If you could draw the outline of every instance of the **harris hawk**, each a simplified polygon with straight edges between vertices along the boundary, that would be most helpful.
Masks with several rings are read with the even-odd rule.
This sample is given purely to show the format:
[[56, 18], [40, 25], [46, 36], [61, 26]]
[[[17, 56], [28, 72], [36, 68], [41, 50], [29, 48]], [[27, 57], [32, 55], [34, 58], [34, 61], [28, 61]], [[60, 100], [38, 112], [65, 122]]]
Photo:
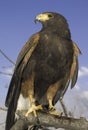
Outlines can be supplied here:
[[18, 110], [29, 110], [26, 114], [26, 116], [32, 112], [33, 112], [35, 117], [37, 116], [36, 110], [41, 110], [47, 108], [49, 111], [54, 108], [54, 106], [57, 102], [65, 93], [70, 83], [72, 89], [73, 88], [77, 80], [78, 72], [78, 54], [82, 52], [80, 50], [77, 46], [76, 43], [71, 40], [71, 35], [68, 24], [65, 18], [60, 14], [53, 12], [45, 12], [36, 16], [35, 21], [39, 21], [42, 25], [42, 29], [38, 32], [31, 36], [22, 49], [18, 56], [13, 75], [10, 83], [9, 88], [7, 95], [5, 104], [8, 108], [7, 116], [6, 121], [6, 130], [10, 130], [14, 123], [16, 118], [15, 114], [17, 109]]

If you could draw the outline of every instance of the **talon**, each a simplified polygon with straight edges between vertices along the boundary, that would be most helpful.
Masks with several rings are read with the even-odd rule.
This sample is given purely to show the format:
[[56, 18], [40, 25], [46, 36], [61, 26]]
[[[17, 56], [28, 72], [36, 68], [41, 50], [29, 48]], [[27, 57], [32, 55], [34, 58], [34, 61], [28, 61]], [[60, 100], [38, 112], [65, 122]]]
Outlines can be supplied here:
[[49, 111], [56, 111], [56, 109], [53, 105], [50, 109], [49, 107]]
[[43, 109], [41, 105], [36, 106], [35, 104], [32, 104], [32, 106], [27, 112], [25, 115], [27, 118], [29, 114], [33, 112], [35, 118], [36, 116], [37, 118], [37, 114], [36, 111], [38, 110], [42, 110]]
[[49, 99], [49, 113], [56, 116], [60, 116], [58, 117], [62, 116], [62, 112], [56, 112], [56, 109], [54, 105], [53, 107], [52, 101], [53, 100]]
[[35, 105], [35, 101], [33, 97], [33, 95], [29, 95], [29, 98], [31, 103], [31, 107], [27, 112], [25, 115], [27, 118], [29, 114], [33, 112], [35, 119], [37, 116], [37, 112], [35, 111], [40, 110], [44, 109], [43, 108], [42, 105], [38, 105], [38, 106]]
[[61, 117], [63, 113], [64, 112], [61, 112], [51, 111], [48, 113], [59, 117]]
[[52, 103], [52, 101], [53, 100], [49, 99], [49, 109], [53, 109], [54, 107]]
[[49, 99], [49, 111], [56, 111], [56, 107], [54, 105], [53, 107], [52, 101], [53, 100]]

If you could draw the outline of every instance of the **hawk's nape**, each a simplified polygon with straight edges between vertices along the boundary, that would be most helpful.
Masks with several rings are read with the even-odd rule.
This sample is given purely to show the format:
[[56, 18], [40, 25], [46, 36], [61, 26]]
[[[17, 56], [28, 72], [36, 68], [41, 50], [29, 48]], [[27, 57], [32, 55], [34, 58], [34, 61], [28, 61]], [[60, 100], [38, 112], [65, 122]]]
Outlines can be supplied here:
[[35, 117], [37, 117], [37, 110], [46, 110], [47, 108], [47, 112], [51, 113], [51, 110], [53, 110], [55, 105], [61, 97], [63, 97], [69, 85], [70, 82], [71, 84], [71, 88], [73, 88], [74, 87], [77, 80], [78, 74], [78, 54], [81, 52], [75, 43], [71, 40], [71, 36], [67, 21], [66, 20], [63, 16], [57, 13], [51, 12], [45, 12], [36, 16], [35, 20], [41, 22], [43, 26], [41, 30], [37, 33], [32, 36], [24, 46], [20, 53], [19, 54], [11, 81], [5, 103], [8, 108], [6, 123], [6, 130], [9, 130], [14, 124], [16, 120], [16, 110], [29, 110], [26, 114], [27, 117], [32, 111]]

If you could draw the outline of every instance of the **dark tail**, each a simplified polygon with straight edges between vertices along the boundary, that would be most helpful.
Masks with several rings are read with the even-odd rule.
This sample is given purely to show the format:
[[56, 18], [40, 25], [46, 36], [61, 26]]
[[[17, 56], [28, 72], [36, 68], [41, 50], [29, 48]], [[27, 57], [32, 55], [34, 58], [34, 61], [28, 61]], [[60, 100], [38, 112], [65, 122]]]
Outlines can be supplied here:
[[14, 125], [15, 121], [15, 114], [17, 106], [18, 99], [20, 94], [21, 87], [20, 82], [21, 84], [21, 79], [22, 71], [20, 69], [22, 68], [18, 69], [18, 70], [15, 75], [15, 73], [14, 73], [11, 83], [9, 89], [6, 100], [6, 103], [5, 103], [8, 108], [7, 116], [6, 121], [6, 125], [5, 130], [10, 130], [10, 128]]
[[[10, 130], [10, 128], [14, 125], [15, 121], [15, 114], [17, 106], [17, 102], [19, 97], [20, 91], [20, 87], [16, 87], [12, 98], [10, 103], [9, 103], [7, 115], [6, 121], [6, 125], [5, 130]], [[20, 84], [17, 85], [20, 86]]]
[[6, 121], [6, 123], [5, 130], [10, 130], [10, 129], [13, 125], [15, 121], [15, 111], [16, 107], [15, 109], [12, 102], [11, 102], [8, 108], [7, 116]]

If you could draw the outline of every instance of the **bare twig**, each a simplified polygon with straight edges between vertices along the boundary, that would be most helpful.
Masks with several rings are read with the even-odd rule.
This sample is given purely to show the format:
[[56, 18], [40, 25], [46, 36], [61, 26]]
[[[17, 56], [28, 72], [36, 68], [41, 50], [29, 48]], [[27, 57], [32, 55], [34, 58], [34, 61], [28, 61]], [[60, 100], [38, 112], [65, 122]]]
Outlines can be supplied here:
[[12, 75], [11, 73], [7, 73], [0, 71], [0, 75], [1, 74], [9, 76], [13, 76]]
[[7, 108], [5, 107], [0, 107], [0, 110], [5, 111], [7, 111]]
[[1, 124], [0, 122], [0, 126], [5, 124], [5, 122], [2, 122]]
[[11, 63], [14, 65], [16, 64], [3, 52], [0, 48], [0, 53]]
[[[68, 114], [67, 109], [63, 101], [63, 99], [60, 99], [59, 101], [61, 105], [65, 116], [68, 117]], [[71, 129], [66, 129], [65, 127], [65, 130], [69, 130]]]
[[[48, 114], [49, 113], [40, 112], [36, 113], [38, 114], [39, 121], [41, 125], [41, 126], [50, 127], [59, 128], [63, 128], [73, 130], [88, 130], [88, 122], [87, 120], [83, 118], [77, 119], [66, 117], [60, 117]], [[33, 114], [31, 114], [26, 118], [23, 116], [22, 111], [21, 113], [17, 113], [19, 114], [21, 118], [15, 123], [11, 129], [12, 130], [21, 130], [28, 129], [26, 128], [30, 125], [37, 125], [36, 119], [34, 118]]]
[[67, 118], [68, 116], [68, 115], [66, 107], [63, 101], [63, 99], [61, 99], [59, 100], [62, 107], [64, 113]]

